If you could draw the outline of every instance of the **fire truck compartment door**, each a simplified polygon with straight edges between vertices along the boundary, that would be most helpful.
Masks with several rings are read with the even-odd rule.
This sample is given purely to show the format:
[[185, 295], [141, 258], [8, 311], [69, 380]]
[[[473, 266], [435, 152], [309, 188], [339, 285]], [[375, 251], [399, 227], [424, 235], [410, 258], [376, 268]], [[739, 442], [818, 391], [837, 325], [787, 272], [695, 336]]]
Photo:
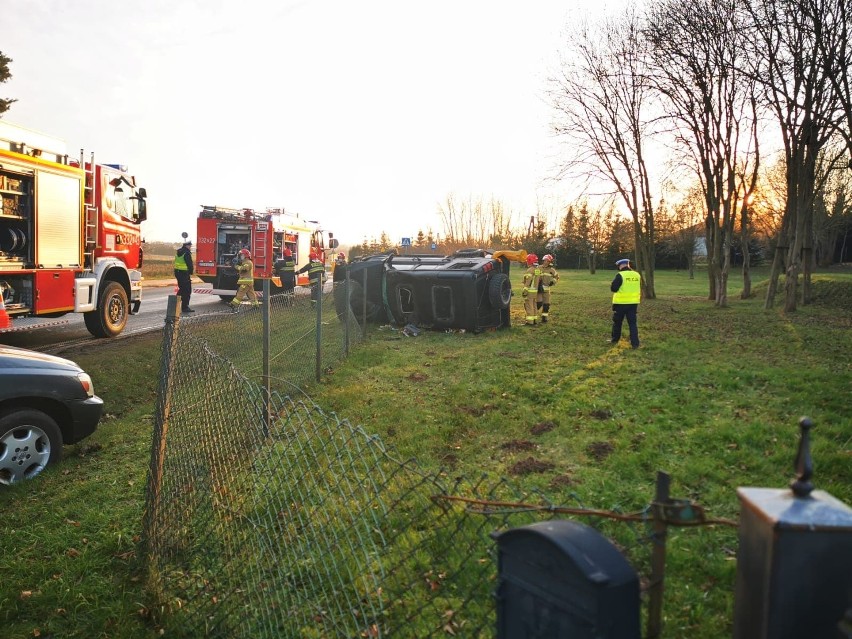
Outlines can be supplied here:
[[37, 174], [37, 200], [36, 205], [37, 245], [35, 259], [37, 265], [44, 268], [79, 266], [82, 260], [82, 248], [81, 181], [78, 175], [68, 175], [39, 170]]

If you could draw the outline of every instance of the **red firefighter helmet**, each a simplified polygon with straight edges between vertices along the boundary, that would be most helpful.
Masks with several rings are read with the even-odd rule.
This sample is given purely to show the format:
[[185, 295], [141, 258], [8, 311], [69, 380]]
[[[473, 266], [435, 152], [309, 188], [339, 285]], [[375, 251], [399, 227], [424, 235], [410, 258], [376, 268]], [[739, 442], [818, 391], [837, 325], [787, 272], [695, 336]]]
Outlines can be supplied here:
[[283, 256], [286, 257], [292, 257], [292, 252], [289, 248], [285, 248], [283, 252]]
[[316, 251], [312, 250], [311, 250], [309, 254], [309, 260], [319, 260], [319, 255]]
[[554, 259], [553, 255], [549, 254], [545, 254], [542, 258], [542, 261], [547, 261], [552, 262], [555, 260]]
[[529, 266], [534, 265], [532, 264], [538, 263], [538, 258], [536, 254], [528, 254], [526, 258], [526, 264]]
[[239, 254], [242, 258], [247, 259], [251, 259], [251, 254], [249, 250], [245, 248], [244, 248], [240, 250]]

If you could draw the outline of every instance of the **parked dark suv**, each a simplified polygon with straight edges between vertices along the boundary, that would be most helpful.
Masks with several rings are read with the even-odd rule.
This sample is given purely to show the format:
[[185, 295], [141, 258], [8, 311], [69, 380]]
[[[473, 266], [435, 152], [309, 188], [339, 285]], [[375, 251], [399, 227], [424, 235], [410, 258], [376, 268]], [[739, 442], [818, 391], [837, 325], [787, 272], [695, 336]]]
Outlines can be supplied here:
[[15, 347], [0, 345], [0, 484], [9, 484], [34, 477], [48, 465], [60, 460], [63, 445], [76, 443], [95, 431], [103, 410], [103, 402], [94, 392], [91, 379], [78, 365], [67, 359]]

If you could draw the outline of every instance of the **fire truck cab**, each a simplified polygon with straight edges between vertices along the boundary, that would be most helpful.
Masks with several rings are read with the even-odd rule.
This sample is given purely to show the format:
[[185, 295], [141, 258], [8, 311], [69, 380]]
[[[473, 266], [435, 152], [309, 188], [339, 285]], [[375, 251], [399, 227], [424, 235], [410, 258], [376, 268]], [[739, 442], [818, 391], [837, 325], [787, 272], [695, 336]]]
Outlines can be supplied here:
[[[311, 251], [315, 251], [326, 264], [328, 252], [338, 247], [338, 241], [328, 232], [328, 239], [318, 222], [305, 220], [280, 209], [268, 208], [264, 212], [207, 205], [203, 205], [197, 220], [197, 237], [195, 274], [210, 287], [196, 292], [217, 294], [224, 300], [231, 300], [236, 293], [238, 275], [235, 267], [240, 250], [245, 248], [251, 252], [254, 266], [255, 288], [261, 291], [263, 279], [271, 279], [272, 294], [281, 292], [280, 282], [275, 275], [276, 264], [282, 257], [284, 249], [290, 249], [298, 270], [308, 262]], [[297, 285], [308, 286], [308, 274], [300, 274]]]
[[137, 186], [135, 178], [121, 165], [95, 164], [93, 153], [87, 162], [82, 151], [78, 160], [69, 159], [62, 140], [6, 122], [0, 122], [0, 303], [0, 314], [7, 325], [0, 325], [0, 332], [35, 329], [65, 323], [56, 319], [70, 312], [83, 313], [86, 327], [95, 337], [111, 337], [119, 334], [125, 327], [129, 314], [138, 312], [141, 302], [141, 273], [142, 251], [140, 225], [146, 218], [146, 190]]

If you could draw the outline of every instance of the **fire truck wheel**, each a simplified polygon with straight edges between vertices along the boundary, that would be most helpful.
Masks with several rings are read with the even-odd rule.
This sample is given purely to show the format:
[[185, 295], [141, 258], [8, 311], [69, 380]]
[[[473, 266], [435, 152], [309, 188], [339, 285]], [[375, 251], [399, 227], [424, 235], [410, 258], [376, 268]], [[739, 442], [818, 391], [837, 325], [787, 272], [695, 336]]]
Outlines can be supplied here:
[[101, 290], [97, 307], [94, 311], [84, 313], [84, 319], [86, 327], [93, 336], [100, 338], [113, 337], [121, 333], [127, 323], [129, 308], [127, 293], [122, 285], [116, 282], [108, 282], [105, 287]]
[[14, 410], [0, 416], [0, 484], [7, 484], [34, 477], [47, 466], [56, 462], [61, 458], [63, 442], [61, 433], [55, 421], [46, 414], [37, 410], [24, 408]]
[[504, 309], [509, 307], [512, 295], [511, 286], [508, 276], [503, 273], [495, 273], [489, 282], [488, 289], [489, 300], [495, 309]]

